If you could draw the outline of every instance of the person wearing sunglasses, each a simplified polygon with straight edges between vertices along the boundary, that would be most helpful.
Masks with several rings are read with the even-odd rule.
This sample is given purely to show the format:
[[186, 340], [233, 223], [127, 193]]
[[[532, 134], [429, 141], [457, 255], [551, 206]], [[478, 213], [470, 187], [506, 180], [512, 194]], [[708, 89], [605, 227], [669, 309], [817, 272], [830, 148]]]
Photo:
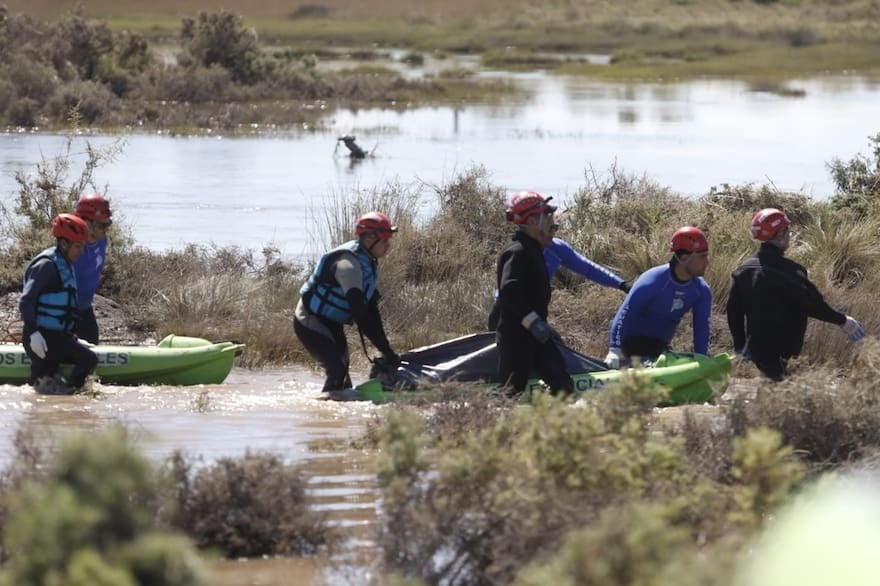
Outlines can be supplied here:
[[781, 209], [765, 207], [754, 215], [751, 227], [752, 237], [761, 243], [759, 251], [732, 272], [732, 286], [726, 308], [728, 324], [737, 354], [752, 361], [764, 375], [773, 380], [780, 380], [785, 377], [788, 359], [801, 354], [809, 317], [839, 325], [851, 342], [857, 342], [865, 336], [862, 324], [854, 318], [831, 307], [808, 277], [806, 268], [784, 256], [791, 243], [791, 220]]
[[[620, 290], [624, 293], [628, 293], [632, 284], [605, 267], [587, 258], [573, 248], [571, 244], [560, 238], [554, 236], [550, 244], [543, 252], [550, 280], [552, 281], [559, 268], [564, 268], [600, 285]], [[488, 331], [496, 330], [500, 312], [496, 290], [494, 301], [487, 320]], [[558, 225], [553, 225], [554, 235], [558, 230]]]
[[95, 295], [98, 289], [107, 258], [108, 240], [107, 234], [112, 222], [112, 214], [109, 203], [101, 194], [92, 194], [81, 197], [75, 204], [74, 214], [87, 222], [89, 234], [83, 253], [74, 263], [77, 285], [79, 319], [76, 325], [75, 332], [79, 338], [93, 344], [98, 344], [100, 339], [98, 326], [93, 304]]
[[512, 196], [506, 218], [518, 227], [510, 241], [500, 252], [497, 261], [496, 281], [500, 308], [496, 334], [496, 343], [498, 351], [498, 378], [509, 397], [524, 392], [533, 369], [554, 392], [573, 393], [573, 381], [566, 371], [563, 357], [555, 342], [560, 336], [547, 322], [551, 290], [550, 281], [543, 250], [551, 245], [555, 231], [554, 214], [557, 208], [547, 203], [553, 198], [545, 198], [535, 191], [519, 191]]

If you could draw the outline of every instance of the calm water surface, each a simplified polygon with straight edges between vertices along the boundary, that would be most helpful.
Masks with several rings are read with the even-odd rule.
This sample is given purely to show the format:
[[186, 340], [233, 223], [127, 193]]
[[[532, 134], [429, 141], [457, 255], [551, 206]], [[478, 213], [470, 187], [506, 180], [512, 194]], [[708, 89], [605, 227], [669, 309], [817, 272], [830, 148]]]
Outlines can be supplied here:
[[[533, 73], [513, 76], [527, 92], [494, 105], [424, 108], [345, 110], [328, 113], [318, 129], [301, 129], [242, 138], [129, 135], [119, 158], [97, 171], [98, 180], [132, 228], [137, 242], [154, 250], [176, 249], [189, 242], [235, 245], [257, 250], [272, 243], [286, 256], [314, 258], [327, 244], [323, 235], [325, 213], [343, 198], [398, 183], [424, 194], [422, 214], [429, 214], [436, 204], [431, 185], [441, 185], [472, 165], [484, 165], [493, 184], [510, 189], [533, 188], [564, 200], [584, 184], [585, 173], [592, 168], [602, 176], [614, 164], [626, 172], [645, 176], [682, 194], [697, 196], [720, 184], [771, 183], [781, 189], [801, 191], [820, 200], [832, 195], [833, 187], [826, 164], [835, 158], [846, 160], [869, 151], [868, 137], [880, 132], [880, 83], [864, 78], [835, 77], [792, 82], [789, 87], [806, 92], [801, 98], [750, 91], [744, 83], [729, 81], [627, 85]], [[65, 137], [41, 134], [0, 134], [0, 197], [10, 202], [16, 189], [13, 173], [59, 153]], [[352, 163], [337, 146], [337, 136], [353, 132], [363, 147], [374, 151], [375, 157]], [[93, 145], [111, 144], [111, 137], [89, 137]], [[73, 147], [82, 152], [83, 141]]]
[[216, 575], [212, 583], [221, 586], [308, 584], [359, 584], [375, 552], [376, 486], [367, 456], [348, 447], [350, 439], [360, 437], [377, 407], [369, 403], [340, 403], [321, 400], [321, 381], [313, 372], [300, 368], [273, 370], [247, 370], [236, 368], [224, 384], [187, 387], [126, 387], [104, 386], [101, 398], [40, 396], [28, 386], [0, 385], [0, 438], [4, 467], [12, 454], [12, 443], [17, 429], [30, 428], [48, 444], [72, 430], [97, 430], [116, 423], [125, 423], [144, 452], [158, 461], [177, 449], [209, 461], [223, 457], [241, 457], [247, 450], [270, 452], [302, 466], [310, 479], [310, 494], [319, 510], [325, 511], [332, 525], [347, 535], [346, 547], [332, 557], [224, 562], [213, 565]]

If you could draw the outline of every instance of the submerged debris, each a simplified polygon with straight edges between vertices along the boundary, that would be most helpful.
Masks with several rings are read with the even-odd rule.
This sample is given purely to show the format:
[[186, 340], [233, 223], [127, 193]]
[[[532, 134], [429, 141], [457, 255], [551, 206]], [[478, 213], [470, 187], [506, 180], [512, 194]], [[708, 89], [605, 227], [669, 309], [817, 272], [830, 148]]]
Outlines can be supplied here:
[[367, 154], [356, 142], [356, 137], [352, 135], [347, 135], [337, 138], [337, 148], [339, 142], [342, 142], [349, 151], [349, 157], [356, 159], [361, 159], [366, 158]]

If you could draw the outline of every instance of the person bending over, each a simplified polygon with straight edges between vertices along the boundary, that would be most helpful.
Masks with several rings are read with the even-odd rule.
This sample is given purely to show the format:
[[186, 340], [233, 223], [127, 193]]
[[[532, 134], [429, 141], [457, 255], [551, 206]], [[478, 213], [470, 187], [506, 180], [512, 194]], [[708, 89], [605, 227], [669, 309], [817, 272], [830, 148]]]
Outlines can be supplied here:
[[612, 321], [608, 353], [605, 360], [610, 369], [629, 364], [634, 356], [642, 361], [653, 362], [667, 349], [683, 316], [690, 311], [693, 316], [693, 352], [703, 354], [708, 352], [712, 298], [709, 286], [702, 277], [709, 263], [708, 243], [705, 235], [698, 227], [681, 227], [673, 234], [670, 249], [673, 255], [669, 262], [647, 270], [636, 280]]
[[324, 368], [326, 375], [323, 391], [336, 391], [352, 387], [349, 371], [349, 352], [344, 330], [344, 325], [354, 323], [381, 353], [386, 366], [397, 366], [401, 361], [388, 341], [378, 307], [380, 296], [377, 287], [379, 272], [378, 260], [388, 253], [391, 238], [397, 229], [383, 212], [373, 211], [360, 217], [356, 222], [355, 231], [356, 238], [326, 253], [319, 261], [310, 277], [300, 290], [300, 299], [296, 307], [293, 325], [295, 333], [307, 350]]
[[[93, 372], [97, 364], [97, 357], [86, 342], [78, 339], [74, 332], [78, 316], [77, 289], [74, 262], [81, 256], [88, 237], [88, 227], [84, 220], [72, 214], [59, 214], [52, 222], [51, 233], [56, 239], [56, 245], [43, 251], [33, 258], [25, 269], [22, 295], [19, 304], [20, 315], [24, 324], [22, 340], [25, 351], [31, 362], [29, 383], [39, 392], [49, 394], [72, 394], [81, 389], [87, 376]], [[66, 381], [58, 375], [61, 362], [74, 364], [72, 371]]]

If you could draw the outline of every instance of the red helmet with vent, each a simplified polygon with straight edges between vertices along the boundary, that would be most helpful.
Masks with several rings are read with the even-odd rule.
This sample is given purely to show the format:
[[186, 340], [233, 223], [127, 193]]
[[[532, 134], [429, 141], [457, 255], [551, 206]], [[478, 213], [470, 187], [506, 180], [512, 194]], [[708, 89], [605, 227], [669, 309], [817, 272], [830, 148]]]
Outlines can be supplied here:
[[83, 242], [87, 241], [89, 234], [89, 228], [85, 221], [81, 218], [73, 214], [64, 213], [55, 217], [52, 223], [52, 235], [56, 238], [63, 238], [75, 242]]
[[522, 224], [532, 215], [543, 213], [554, 213], [557, 208], [548, 203], [553, 197], [545, 198], [539, 193], [532, 191], [519, 191], [512, 196], [510, 202], [507, 212], [507, 219], [517, 224]]
[[697, 253], [709, 250], [708, 242], [705, 235], [701, 229], [691, 226], [686, 226], [675, 231], [672, 237], [669, 249], [673, 252], [683, 251], [687, 253]]
[[357, 220], [355, 230], [355, 235], [360, 236], [365, 234], [376, 233], [380, 239], [390, 239], [397, 230], [397, 226], [392, 225], [391, 221], [384, 213], [376, 211], [372, 211], [363, 215]]
[[791, 221], [783, 211], [776, 208], [766, 208], [757, 212], [753, 218], [751, 230], [754, 238], [760, 241], [766, 241], [773, 240], [777, 233], [782, 229], [791, 225]]
[[74, 213], [80, 217], [91, 221], [104, 222], [108, 221], [112, 215], [108, 201], [101, 195], [97, 194], [82, 196], [75, 205]]

